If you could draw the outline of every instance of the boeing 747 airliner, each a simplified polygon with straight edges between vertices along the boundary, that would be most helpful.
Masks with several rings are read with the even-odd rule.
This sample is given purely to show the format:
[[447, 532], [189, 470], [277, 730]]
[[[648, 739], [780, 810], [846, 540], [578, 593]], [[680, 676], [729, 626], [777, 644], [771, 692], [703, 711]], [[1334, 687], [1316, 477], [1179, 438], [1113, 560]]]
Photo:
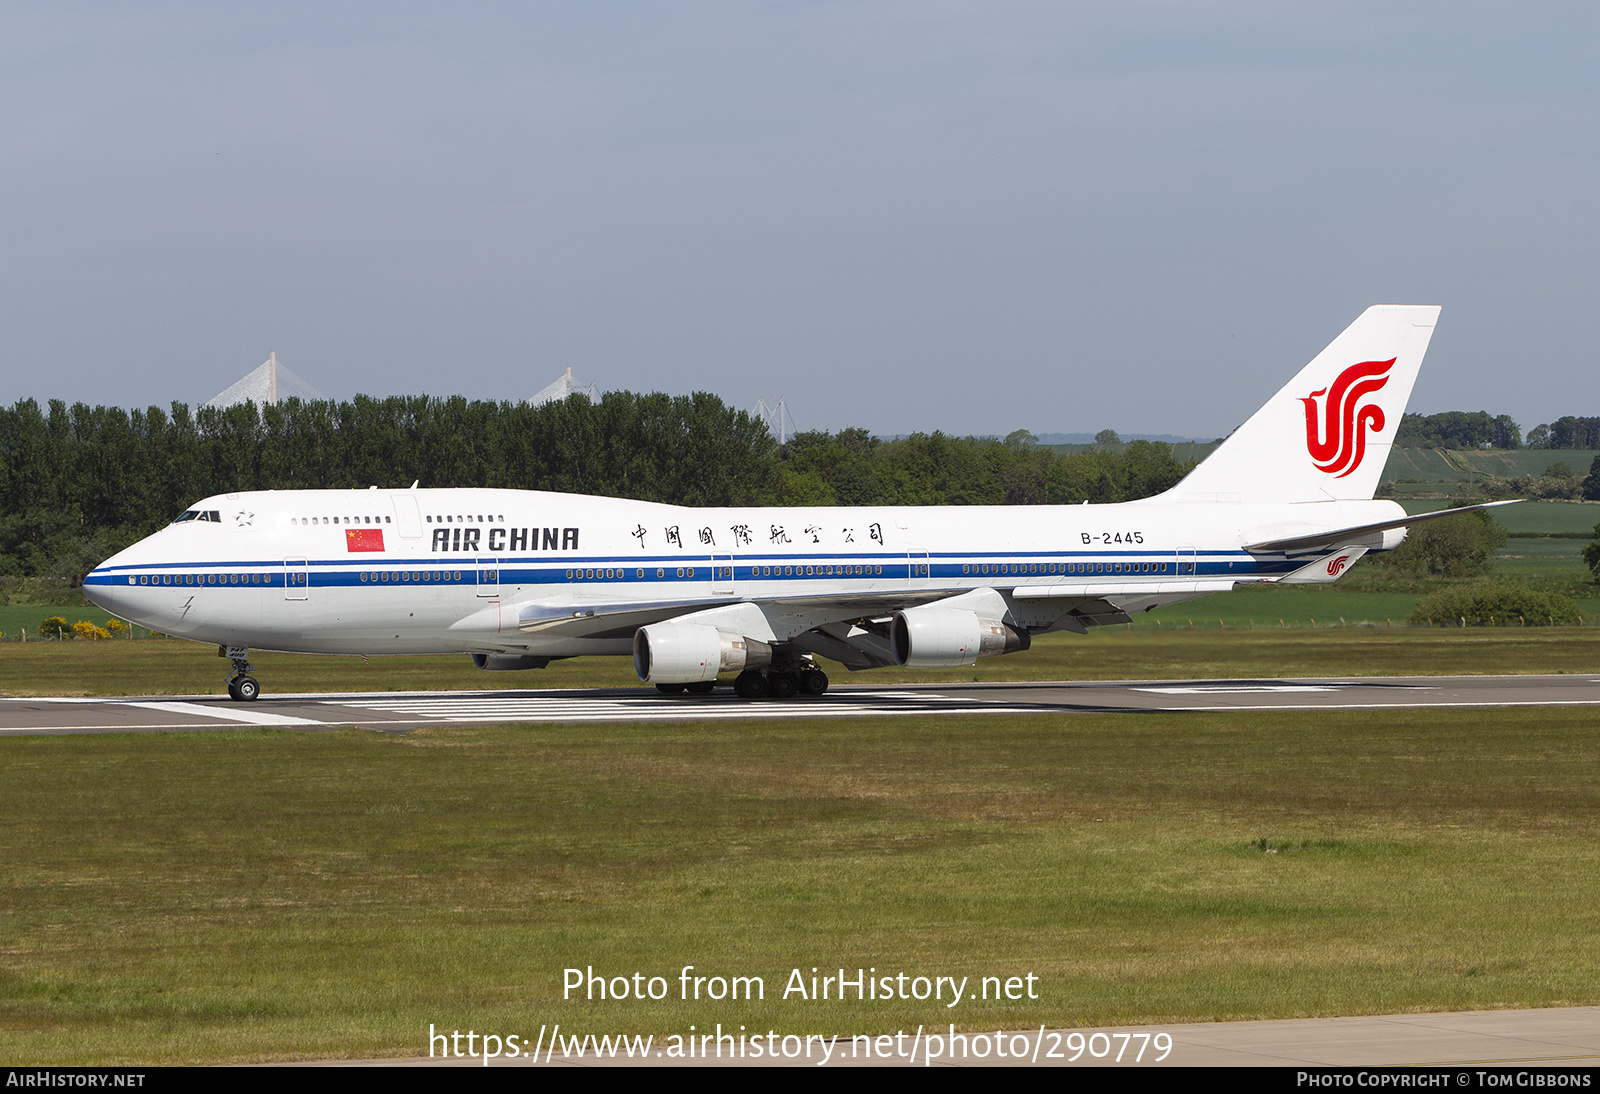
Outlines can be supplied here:
[[167, 634], [218, 645], [233, 664], [228, 693], [240, 701], [258, 697], [248, 650], [343, 654], [464, 653], [484, 669], [527, 669], [581, 655], [632, 655], [639, 678], [665, 692], [708, 691], [727, 675], [740, 697], [819, 695], [829, 686], [817, 654], [858, 670], [890, 665], [942, 669], [1028, 648], [1033, 635], [1127, 622], [1138, 612], [1255, 582], [1332, 582], [1365, 553], [1397, 547], [1408, 525], [1447, 514], [1407, 517], [1399, 504], [1372, 498], [1439, 313], [1435, 306], [1372, 306], [1177, 486], [1156, 497], [1121, 504], [1030, 507], [699, 508], [535, 491], [413, 488], [235, 493], [200, 500], [167, 527], [103, 563], [85, 579], [85, 594], [110, 613]]

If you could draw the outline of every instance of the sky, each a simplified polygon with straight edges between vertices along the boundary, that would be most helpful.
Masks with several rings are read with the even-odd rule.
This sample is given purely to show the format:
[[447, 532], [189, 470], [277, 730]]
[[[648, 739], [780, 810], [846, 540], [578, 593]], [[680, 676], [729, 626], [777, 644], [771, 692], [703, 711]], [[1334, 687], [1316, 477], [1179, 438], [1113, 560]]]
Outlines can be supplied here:
[[782, 395], [798, 428], [975, 434], [1115, 430], [1212, 438], [1229, 432], [1371, 303], [1444, 306], [1410, 409], [1508, 412], [1526, 429], [1564, 414], [1600, 414], [1600, 56], [1600, 7], [1590, 4], [1135, 3], [301, 3], [0, 5], [0, 404], [30, 397], [133, 407], [208, 400], [272, 353], [327, 396], [422, 394], [523, 400], [567, 369], [604, 389], [711, 391], [739, 408]]

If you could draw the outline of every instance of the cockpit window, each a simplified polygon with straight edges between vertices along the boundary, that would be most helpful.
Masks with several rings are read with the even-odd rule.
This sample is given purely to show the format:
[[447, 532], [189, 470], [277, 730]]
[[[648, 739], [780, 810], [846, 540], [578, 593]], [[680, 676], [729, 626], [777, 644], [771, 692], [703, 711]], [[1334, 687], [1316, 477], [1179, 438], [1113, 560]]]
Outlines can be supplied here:
[[190, 510], [184, 512], [176, 518], [172, 523], [181, 523], [195, 520], [201, 516], [201, 511], [195, 510]]

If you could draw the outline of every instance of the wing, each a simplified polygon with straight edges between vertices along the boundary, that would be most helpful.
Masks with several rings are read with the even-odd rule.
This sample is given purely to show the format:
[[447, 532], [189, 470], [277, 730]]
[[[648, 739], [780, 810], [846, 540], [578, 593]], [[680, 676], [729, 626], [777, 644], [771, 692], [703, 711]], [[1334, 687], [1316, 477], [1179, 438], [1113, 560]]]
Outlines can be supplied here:
[[[523, 634], [589, 639], [612, 639], [630, 637], [639, 627], [717, 608], [753, 602], [747, 597], [728, 595], [669, 600], [633, 601], [529, 601], [516, 604], [516, 630]], [[891, 615], [894, 611], [939, 600], [966, 590], [939, 588], [914, 588], [856, 593], [830, 593], [807, 596], [764, 598], [754, 602], [769, 616], [790, 617], [817, 626], [827, 622]]]

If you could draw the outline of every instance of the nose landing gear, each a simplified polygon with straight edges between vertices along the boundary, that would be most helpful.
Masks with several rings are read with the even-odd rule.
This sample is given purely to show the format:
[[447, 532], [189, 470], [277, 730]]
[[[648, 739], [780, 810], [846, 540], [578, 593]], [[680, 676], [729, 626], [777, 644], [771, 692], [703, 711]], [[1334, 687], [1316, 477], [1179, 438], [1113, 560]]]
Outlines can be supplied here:
[[227, 658], [231, 661], [232, 671], [227, 682], [227, 689], [230, 698], [235, 701], [254, 701], [259, 697], [260, 687], [257, 681], [249, 674], [253, 667], [248, 662], [248, 648], [235, 646], [219, 647], [218, 655]]

